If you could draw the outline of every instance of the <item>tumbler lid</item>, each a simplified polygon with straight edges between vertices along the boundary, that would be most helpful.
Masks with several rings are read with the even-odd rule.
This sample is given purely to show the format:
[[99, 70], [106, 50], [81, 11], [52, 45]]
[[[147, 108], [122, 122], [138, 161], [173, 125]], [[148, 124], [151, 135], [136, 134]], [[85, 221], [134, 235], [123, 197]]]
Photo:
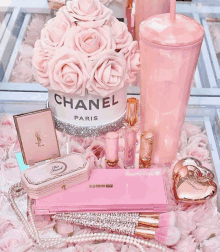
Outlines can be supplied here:
[[194, 44], [202, 40], [204, 35], [204, 30], [201, 24], [200, 24], [193, 19], [189, 17], [180, 14], [176, 14], [175, 20], [171, 20], [170, 13], [165, 13], [167, 14], [162, 14], [153, 16], [142, 22], [140, 26], [140, 40], [145, 40], [159, 45], [176, 47], [179, 46], [185, 46]]

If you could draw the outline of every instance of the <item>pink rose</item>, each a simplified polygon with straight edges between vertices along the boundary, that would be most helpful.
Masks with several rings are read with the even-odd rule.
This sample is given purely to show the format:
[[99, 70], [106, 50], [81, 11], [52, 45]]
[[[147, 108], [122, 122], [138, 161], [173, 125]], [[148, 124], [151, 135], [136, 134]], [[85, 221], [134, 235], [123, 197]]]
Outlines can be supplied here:
[[185, 157], [189, 156], [194, 157], [200, 160], [201, 161], [209, 160], [209, 152], [207, 148], [208, 142], [208, 138], [202, 133], [201, 133], [191, 137], [189, 138], [188, 145], [179, 153], [183, 156], [181, 157]]
[[127, 25], [123, 22], [118, 21], [115, 17], [111, 17], [111, 25], [113, 33], [114, 38], [116, 43], [116, 49], [120, 50], [121, 49], [126, 48], [130, 46], [133, 40], [131, 33], [128, 30], [128, 29]]
[[92, 152], [86, 152], [85, 156], [86, 160], [90, 163], [89, 164], [90, 169], [94, 169], [98, 167], [96, 167], [96, 161], [97, 163], [98, 159]]
[[65, 145], [66, 145], [66, 144], [68, 137], [65, 133], [57, 130], [56, 132], [59, 144], [60, 147], [61, 145], [61, 147]]
[[50, 16], [48, 15], [46, 15], [32, 14], [32, 16], [30, 24], [28, 25], [26, 35], [24, 41], [25, 43], [22, 44], [22, 51], [24, 51], [23, 48], [24, 46], [29, 45], [32, 47], [34, 47], [35, 41], [39, 39], [40, 37], [41, 31], [45, 25], [45, 23], [49, 20]]
[[3, 168], [6, 170], [13, 169], [13, 168], [17, 168], [18, 167], [18, 163], [17, 163], [16, 159], [12, 158], [8, 158], [4, 163], [2, 167]]
[[211, 200], [207, 200], [204, 204], [200, 205], [193, 205], [189, 207], [186, 211], [191, 218], [196, 222], [199, 223], [207, 219], [208, 217], [213, 216], [213, 215], [216, 211], [216, 199], [214, 198]]
[[[54, 50], [58, 47], [60, 47], [63, 45], [64, 41], [65, 38], [69, 31], [70, 27], [70, 22], [66, 19], [64, 18], [60, 15], [57, 16], [57, 17], [50, 20], [48, 22], [41, 32], [41, 41], [45, 48], [50, 48], [50, 50]], [[74, 24], [73, 24], [74, 26], [76, 25]]]
[[[124, 245], [126, 244], [122, 245], [120, 252], [139, 252], [139, 249], [138, 248], [131, 245]], [[149, 252], [148, 250], [147, 252]]]
[[126, 48], [122, 49], [122, 53], [125, 55], [126, 62], [127, 60], [128, 70], [128, 77], [126, 81], [129, 82], [133, 82], [135, 81], [137, 72], [140, 70], [140, 54], [138, 50], [138, 43], [137, 41], [133, 41], [128, 48]]
[[189, 214], [186, 214], [188, 213], [184, 211], [180, 211], [178, 212], [177, 213], [177, 226], [180, 230], [181, 234], [186, 236], [190, 234], [190, 233], [196, 229], [196, 224], [195, 222]]
[[14, 144], [17, 138], [16, 130], [13, 128], [10, 127], [12, 126], [4, 125], [6, 126], [1, 126], [0, 129], [0, 147], [4, 148], [4, 147], [8, 148], [13, 144]]
[[111, 243], [101, 243], [99, 244], [94, 244], [88, 245], [87, 243], [84, 247], [84, 250], [87, 252], [91, 252], [89, 251], [94, 252], [117, 252], [113, 244]]
[[114, 0], [100, 0], [100, 2], [106, 6], [107, 6]]
[[196, 124], [188, 123], [184, 123], [183, 127], [183, 131], [184, 129], [186, 133], [188, 138], [194, 135], [201, 133], [201, 128], [195, 125]]
[[80, 53], [65, 47], [56, 50], [53, 57], [49, 63], [49, 76], [51, 88], [54, 90], [57, 90], [66, 93], [79, 94], [77, 95], [84, 96], [85, 94], [85, 86], [89, 78], [88, 69], [89, 68], [87, 60], [84, 55]]
[[98, 95], [100, 95], [104, 97], [111, 94], [124, 87], [125, 83], [125, 73], [126, 63], [125, 59], [123, 55], [112, 50], [109, 50], [99, 54], [99, 58], [94, 63], [94, 67], [92, 71], [90, 81], [88, 84], [87, 88], [91, 94]]
[[198, 159], [201, 161], [209, 159], [209, 152], [206, 148], [198, 147], [190, 145], [188, 146], [184, 149], [183, 148], [182, 155], [184, 152], [184, 155], [182, 156], [186, 157], [188, 156], [197, 158]]
[[216, 215], [211, 217], [210, 217], [205, 220], [197, 225], [199, 225], [199, 226], [193, 233], [194, 237], [195, 237], [197, 242], [201, 242], [207, 239], [211, 239], [209, 238], [214, 235], [216, 236], [220, 235], [220, 219], [218, 215]]
[[0, 126], [10, 126], [11, 128], [15, 128], [14, 120], [13, 119], [12, 115], [7, 114], [3, 114], [3, 116], [1, 118], [0, 122]]
[[36, 226], [38, 230], [43, 230], [54, 226], [55, 220], [54, 222], [51, 218], [51, 216], [47, 215], [37, 216], [39, 215], [34, 215], [34, 219]]
[[14, 224], [12, 221], [7, 219], [3, 217], [3, 219], [1, 216], [0, 221], [0, 236], [1, 238], [3, 234], [13, 229], [15, 229], [15, 225]]
[[203, 243], [202, 249], [203, 248], [202, 252], [220, 252], [220, 236], [216, 236], [218, 237], [214, 237], [208, 240], [205, 240]]
[[5, 252], [19, 251], [23, 251], [24, 249], [24, 247], [26, 247], [29, 241], [29, 240], [26, 234], [23, 230], [19, 229], [13, 229], [8, 232], [4, 234], [0, 241], [0, 251]]
[[32, 61], [33, 68], [33, 72], [37, 81], [42, 85], [45, 87], [50, 88], [49, 74], [48, 71], [48, 64], [51, 58], [51, 54], [43, 50], [41, 46], [40, 40], [38, 40], [37, 42], [36, 40], [35, 46], [34, 53]]
[[6, 185], [4, 184], [8, 183], [10, 184], [19, 182], [21, 175], [21, 173], [17, 162], [16, 159], [10, 158], [1, 164], [1, 177], [0, 181], [1, 185]]
[[73, 50], [76, 50], [76, 44], [75, 39], [76, 35], [82, 32], [84, 30], [79, 26], [75, 26], [71, 27], [66, 37], [64, 42], [64, 46], [69, 48]]
[[193, 236], [189, 235], [191, 236], [183, 237], [182, 238], [176, 246], [175, 244], [174, 251], [179, 252], [196, 252], [197, 244], [194, 239]]
[[105, 156], [103, 157], [97, 158], [97, 157], [94, 153], [90, 151], [86, 151], [85, 155], [84, 155], [87, 161], [89, 162], [91, 170], [92, 169], [105, 169], [106, 167]]
[[85, 151], [84, 147], [79, 143], [73, 139], [72, 138], [69, 142], [69, 147], [70, 153], [74, 152], [78, 153], [82, 153], [82, 155]]
[[96, 29], [90, 28], [85, 30], [80, 28], [81, 27], [73, 28], [71, 29], [69, 34], [66, 39], [65, 44], [68, 47], [79, 51], [85, 55], [89, 57], [91, 56], [95, 56], [104, 50], [109, 49], [114, 49], [116, 48], [115, 43], [112, 36], [110, 28], [108, 26], [104, 26]]
[[105, 143], [103, 142], [104, 141], [94, 140], [90, 146], [91, 147], [87, 148], [86, 152], [88, 153], [89, 152], [93, 153], [98, 159], [104, 157], [105, 155]]
[[58, 220], [57, 220], [54, 229], [55, 227], [55, 231], [59, 234], [63, 236], [67, 236], [71, 234], [73, 234], [74, 229], [73, 225], [64, 221]]
[[0, 147], [0, 162], [5, 160], [6, 156], [7, 158], [7, 153], [4, 149]]
[[182, 131], [180, 137], [179, 149], [182, 149], [186, 147], [187, 145], [187, 136], [185, 131]]
[[75, 38], [76, 48], [77, 49], [88, 56], [93, 56], [107, 49], [115, 49], [115, 43], [112, 37], [110, 29], [108, 26], [103, 26], [103, 27], [96, 29], [97, 30], [90, 28], [87, 30], [83, 31], [80, 33], [76, 34]]
[[198, 134], [193, 136], [189, 138], [188, 144], [195, 144], [196, 146], [206, 148], [209, 142], [208, 138], [204, 133], [200, 133]]
[[63, 10], [64, 13], [68, 19], [72, 22], [76, 22], [83, 27], [87, 28], [92, 27], [92, 28], [99, 27], [106, 23], [113, 14], [113, 12], [102, 4], [101, 4], [99, 0], [76, 0], [74, 1], [68, 1], [66, 5]]

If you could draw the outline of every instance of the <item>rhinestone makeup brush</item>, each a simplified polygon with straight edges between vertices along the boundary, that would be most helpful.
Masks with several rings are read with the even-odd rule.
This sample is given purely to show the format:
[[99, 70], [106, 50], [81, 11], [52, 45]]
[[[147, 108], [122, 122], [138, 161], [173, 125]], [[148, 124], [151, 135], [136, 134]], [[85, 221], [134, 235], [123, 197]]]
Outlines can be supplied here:
[[59, 213], [55, 214], [56, 218], [68, 218], [69, 220], [80, 219], [85, 219], [95, 221], [103, 222], [108, 221], [120, 223], [135, 223], [136, 226], [142, 225], [147, 226], [156, 227], [160, 227], [175, 226], [176, 220], [176, 215], [174, 211], [159, 214], [155, 213], [81, 213], [77, 212], [65, 213]]
[[86, 227], [101, 229], [103, 230], [110, 231], [123, 234], [136, 236], [141, 237], [147, 239], [154, 239], [168, 246], [171, 246], [176, 244], [180, 239], [180, 232], [178, 228], [173, 226], [168, 227], [156, 228], [154, 227], [138, 226], [134, 223], [126, 223], [112, 222], [108, 220], [102, 222], [96, 221], [98, 220], [82, 219], [72, 219], [68, 217], [60, 217], [60, 218], [56, 215], [51, 217], [56, 220], [61, 220], [74, 224]]

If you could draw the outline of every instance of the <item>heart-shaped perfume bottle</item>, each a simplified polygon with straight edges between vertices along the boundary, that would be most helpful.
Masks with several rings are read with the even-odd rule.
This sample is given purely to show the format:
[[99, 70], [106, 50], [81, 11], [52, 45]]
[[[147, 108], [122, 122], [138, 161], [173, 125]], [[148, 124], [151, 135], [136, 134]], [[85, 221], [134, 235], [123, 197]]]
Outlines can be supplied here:
[[203, 167], [200, 161], [192, 157], [188, 157], [178, 161], [173, 170], [173, 188], [175, 199], [179, 202], [193, 204], [197, 204], [204, 203], [208, 199], [212, 197], [216, 194], [217, 190], [217, 184], [213, 181], [214, 175], [210, 170], [205, 167]]

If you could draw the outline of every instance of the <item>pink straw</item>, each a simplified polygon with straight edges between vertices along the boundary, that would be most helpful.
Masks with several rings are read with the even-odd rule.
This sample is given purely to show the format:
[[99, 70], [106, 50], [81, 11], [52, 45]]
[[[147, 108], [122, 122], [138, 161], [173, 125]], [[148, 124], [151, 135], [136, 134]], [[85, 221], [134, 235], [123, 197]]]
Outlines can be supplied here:
[[176, 0], [170, 0], [170, 17], [172, 22], [174, 22], [176, 18]]

